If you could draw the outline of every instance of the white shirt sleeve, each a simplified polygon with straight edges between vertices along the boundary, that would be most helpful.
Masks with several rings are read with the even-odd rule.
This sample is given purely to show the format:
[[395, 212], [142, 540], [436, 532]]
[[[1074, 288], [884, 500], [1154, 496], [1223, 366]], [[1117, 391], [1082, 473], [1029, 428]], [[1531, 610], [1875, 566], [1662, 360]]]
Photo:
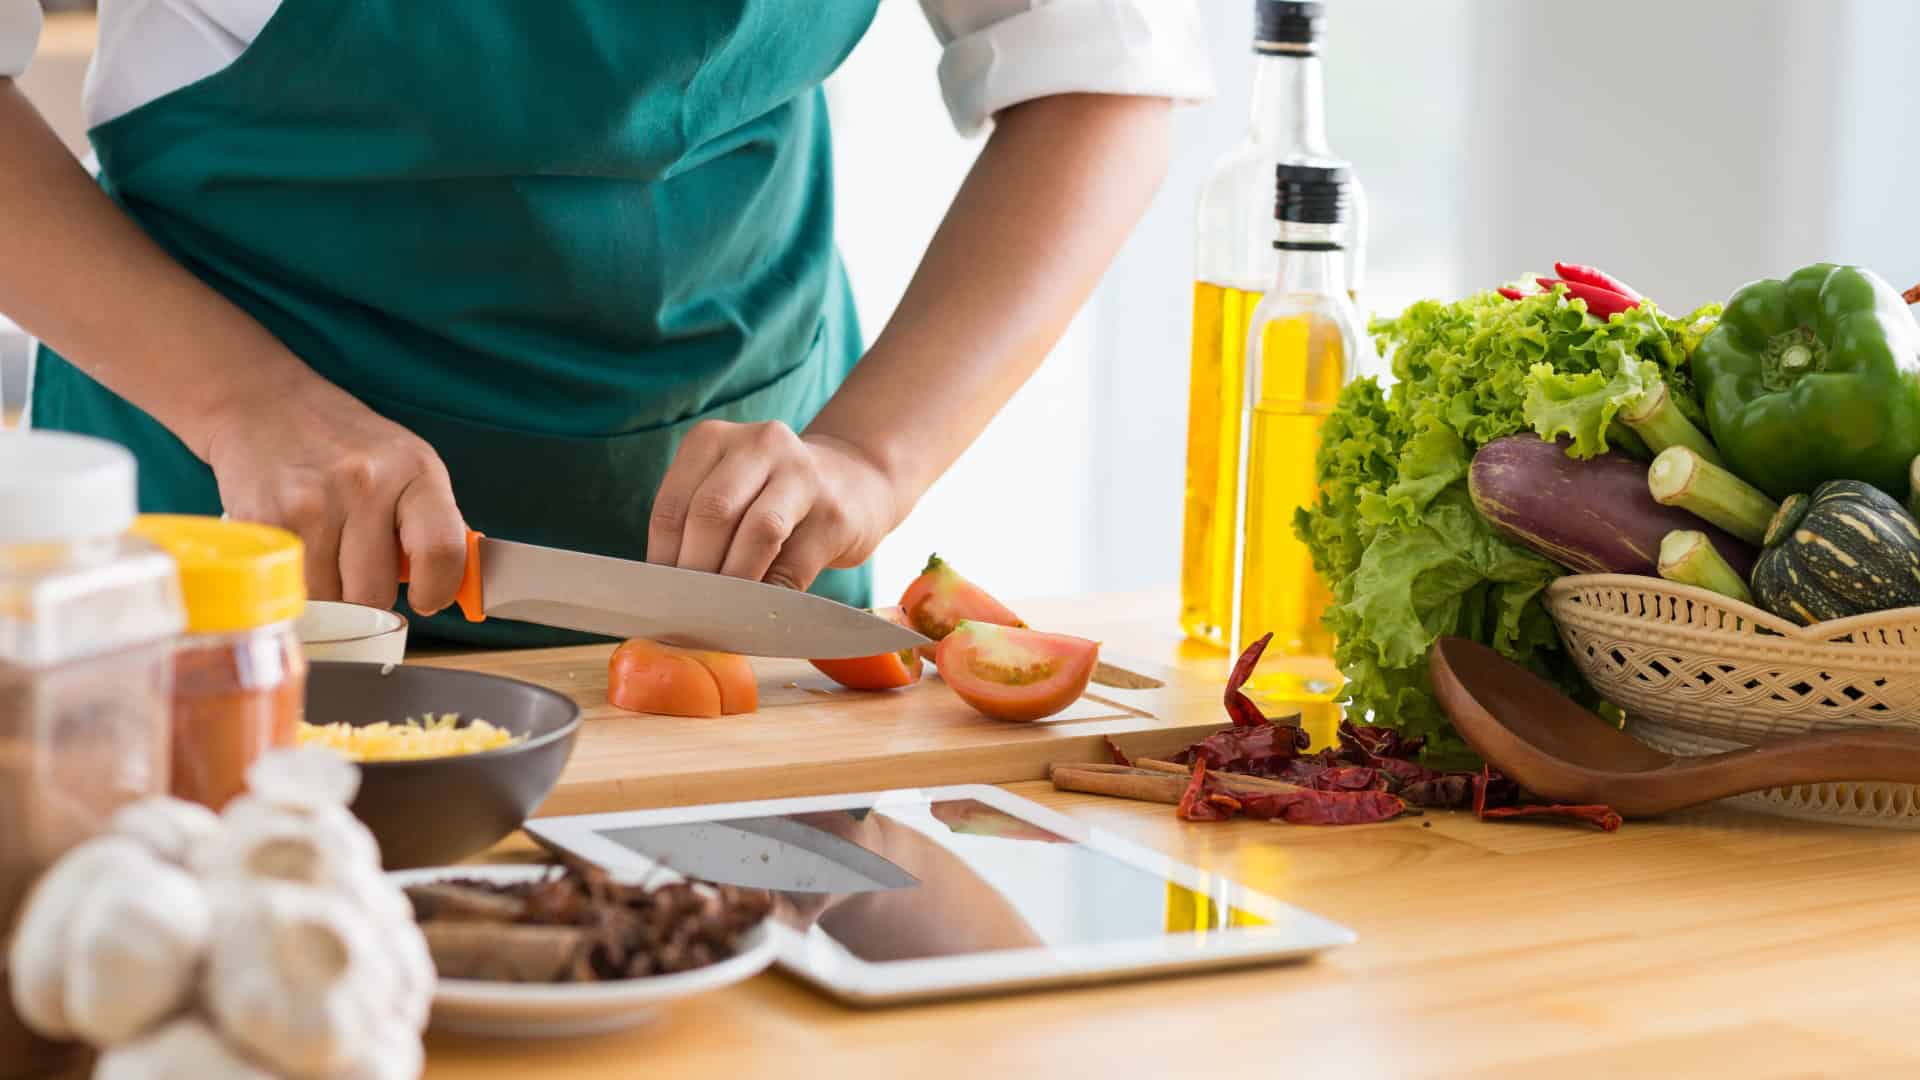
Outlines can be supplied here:
[[1096, 93], [1164, 97], [1184, 102], [1203, 101], [1214, 95], [1212, 76], [1194, 0], [921, 0], [922, 9], [944, 49], [938, 69], [943, 95], [956, 128], [967, 136], [986, 128], [997, 111], [1028, 100], [1064, 93]]
[[42, 24], [42, 15], [39, 0], [0, 0], [0, 78], [14, 78], [25, 72], [37, 46]]

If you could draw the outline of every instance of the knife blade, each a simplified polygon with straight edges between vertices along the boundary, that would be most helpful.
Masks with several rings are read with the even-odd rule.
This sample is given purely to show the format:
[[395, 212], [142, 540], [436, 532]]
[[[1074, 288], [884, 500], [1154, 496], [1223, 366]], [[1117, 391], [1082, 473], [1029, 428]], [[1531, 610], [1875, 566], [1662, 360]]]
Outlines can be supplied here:
[[851, 841], [793, 819], [778, 817], [718, 822], [694, 822], [613, 830], [603, 834], [609, 839], [681, 874], [714, 883], [792, 893], [862, 893], [915, 887], [920, 881], [887, 859]]
[[[931, 644], [929, 639], [895, 622], [824, 597], [745, 579], [490, 538], [470, 532], [466, 566], [458, 602], [468, 621], [501, 618], [620, 638], [645, 638], [666, 644], [756, 656], [825, 659], [872, 656]], [[403, 558], [401, 581], [408, 579]]]

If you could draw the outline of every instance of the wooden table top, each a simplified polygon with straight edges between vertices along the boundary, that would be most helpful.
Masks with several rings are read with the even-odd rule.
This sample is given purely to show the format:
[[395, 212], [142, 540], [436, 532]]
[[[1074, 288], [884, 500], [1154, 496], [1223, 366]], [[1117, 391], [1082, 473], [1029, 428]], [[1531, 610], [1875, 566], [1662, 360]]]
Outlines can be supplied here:
[[[1445, 811], [1369, 827], [1319, 828], [1248, 822], [1182, 824], [1169, 808], [1055, 792], [1043, 783], [1016, 783], [1009, 790], [1352, 927], [1360, 943], [1302, 965], [866, 1012], [835, 1004], [776, 973], [677, 1006], [647, 1027], [621, 1034], [548, 1043], [429, 1036], [429, 1080], [486, 1080], [558, 1074], [583, 1080], [636, 1076], [911, 1076], [918, 1080], [1069, 1069], [1066, 1075], [1343, 1076], [1764, 1076], [1907, 1075], [1920, 1066], [1920, 1026], [1908, 1024], [1908, 971], [1920, 968], [1920, 927], [1904, 907], [1920, 886], [1920, 837], [1891, 831], [1799, 823], [1713, 807], [1603, 835], [1557, 824], [1485, 823]], [[1091, 635], [1193, 671], [1224, 671], [1225, 659], [1177, 642], [1167, 593], [1022, 607], [1035, 624]]]

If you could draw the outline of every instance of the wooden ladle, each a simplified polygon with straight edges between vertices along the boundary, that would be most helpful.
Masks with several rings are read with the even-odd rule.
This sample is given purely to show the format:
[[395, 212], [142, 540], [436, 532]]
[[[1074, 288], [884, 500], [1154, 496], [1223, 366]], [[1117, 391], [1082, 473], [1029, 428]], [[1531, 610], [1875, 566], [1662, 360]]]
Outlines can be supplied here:
[[1652, 816], [1734, 795], [1784, 786], [1846, 781], [1920, 784], [1920, 733], [1867, 730], [1796, 735], [1758, 746], [1697, 757], [1677, 757], [1651, 748], [1574, 702], [1552, 685], [1482, 644], [1456, 637], [1442, 637], [1430, 650], [1432, 681], [1438, 699], [1462, 738], [1490, 765], [1536, 796], [1560, 803], [1606, 803], [1627, 818]]

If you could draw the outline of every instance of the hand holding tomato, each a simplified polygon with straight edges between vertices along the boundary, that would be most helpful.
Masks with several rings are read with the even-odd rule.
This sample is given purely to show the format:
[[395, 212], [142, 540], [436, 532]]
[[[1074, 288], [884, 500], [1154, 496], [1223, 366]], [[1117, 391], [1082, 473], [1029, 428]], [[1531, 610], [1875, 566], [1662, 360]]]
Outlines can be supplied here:
[[799, 435], [781, 422], [741, 424], [712, 420], [694, 426], [684, 439], [656, 495], [649, 529], [648, 561], [750, 579], [798, 589], [808, 588], [823, 569], [860, 566], [905, 514], [904, 500], [879, 464], [851, 442], [820, 434]]

